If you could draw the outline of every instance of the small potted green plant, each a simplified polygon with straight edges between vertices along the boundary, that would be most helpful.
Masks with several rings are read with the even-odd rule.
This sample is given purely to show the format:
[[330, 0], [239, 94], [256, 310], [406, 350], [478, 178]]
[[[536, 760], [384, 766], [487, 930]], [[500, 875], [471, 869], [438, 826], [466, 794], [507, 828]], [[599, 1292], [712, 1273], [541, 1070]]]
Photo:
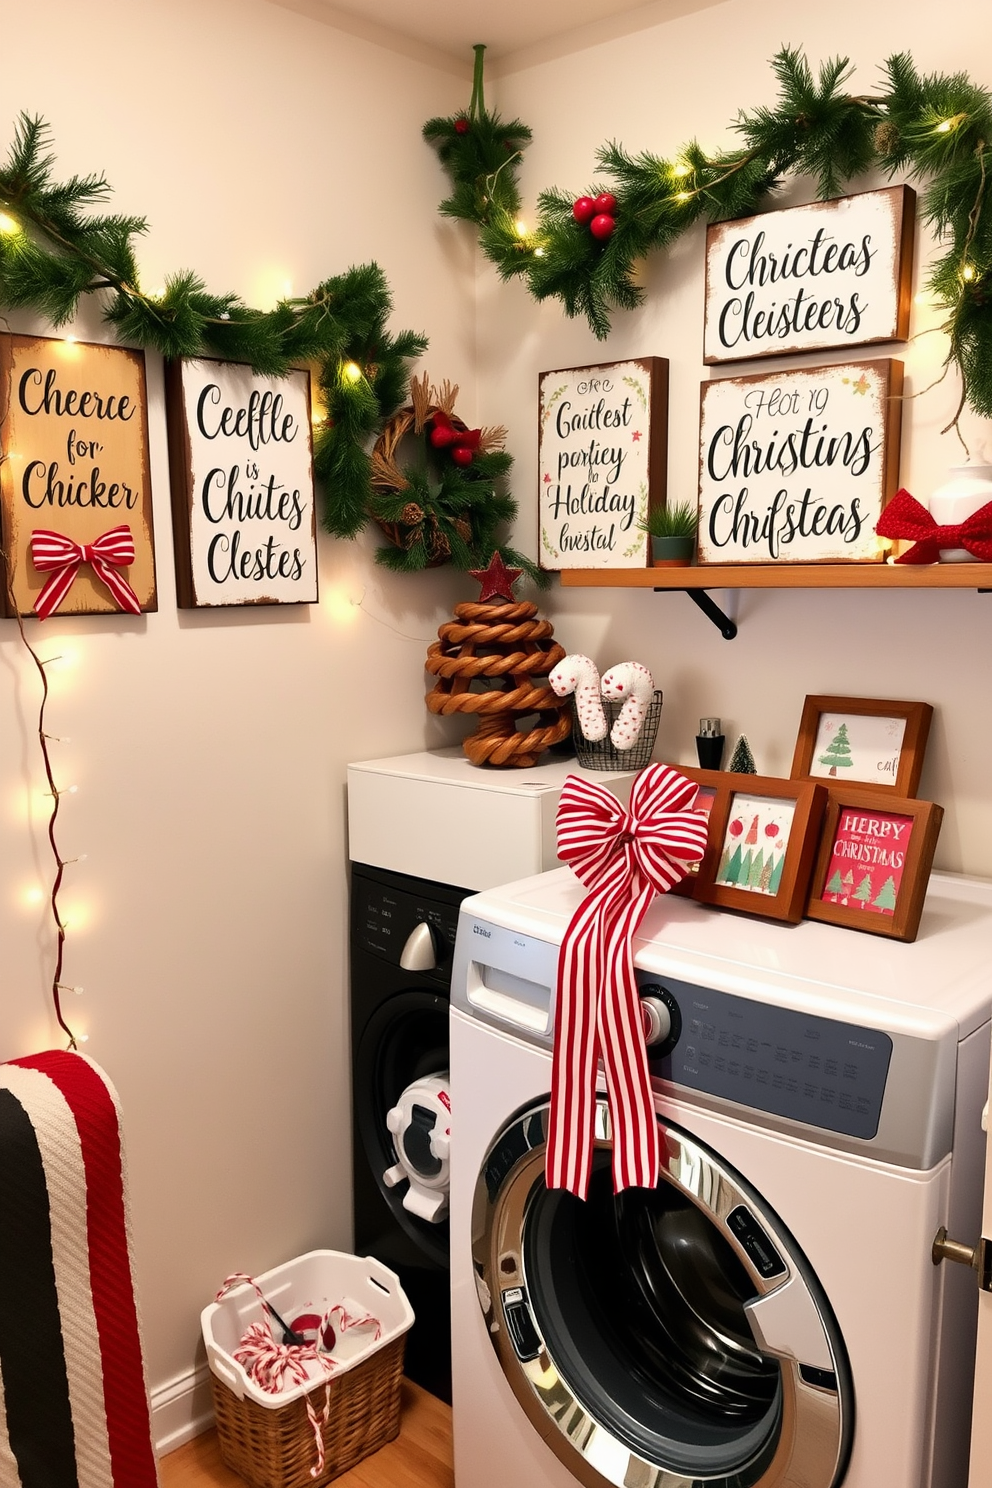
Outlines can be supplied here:
[[698, 517], [695, 509], [687, 502], [652, 508], [640, 525], [651, 537], [653, 561], [654, 566], [689, 566], [694, 556]]

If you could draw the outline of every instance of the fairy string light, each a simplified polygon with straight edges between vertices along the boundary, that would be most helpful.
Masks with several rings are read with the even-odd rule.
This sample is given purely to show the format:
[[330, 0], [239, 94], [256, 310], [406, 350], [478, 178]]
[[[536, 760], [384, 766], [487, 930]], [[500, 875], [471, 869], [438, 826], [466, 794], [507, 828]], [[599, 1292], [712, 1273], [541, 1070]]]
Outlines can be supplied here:
[[56, 829], [63, 791], [57, 786], [47, 742], [53, 737], [46, 730], [46, 710], [49, 697], [49, 685], [46, 667], [59, 658], [53, 657], [43, 661], [28, 639], [21, 614], [14, 599], [10, 576], [10, 568], [5, 551], [0, 547], [0, 559], [3, 563], [10, 609], [16, 621], [21, 642], [31, 657], [40, 678], [42, 693], [38, 716], [37, 735], [51, 800], [46, 833], [56, 868], [49, 895], [49, 905], [56, 932], [55, 963], [51, 987], [51, 997], [57, 1022], [69, 1040], [68, 1049], [75, 1051], [84, 1036], [77, 1036], [66, 1021], [62, 1010], [61, 992], [68, 989], [62, 981], [66, 928], [59, 906], [59, 898], [65, 869], [72, 860], [63, 859], [58, 845]]

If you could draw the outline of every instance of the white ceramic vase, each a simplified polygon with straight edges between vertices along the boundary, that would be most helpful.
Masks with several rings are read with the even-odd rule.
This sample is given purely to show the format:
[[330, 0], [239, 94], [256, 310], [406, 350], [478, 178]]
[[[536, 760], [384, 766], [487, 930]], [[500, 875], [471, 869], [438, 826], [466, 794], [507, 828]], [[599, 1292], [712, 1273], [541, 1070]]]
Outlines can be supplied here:
[[[992, 500], [992, 464], [967, 462], [961, 465], [950, 467], [950, 479], [931, 494], [929, 501], [929, 512], [940, 526], [959, 524]], [[980, 561], [965, 548], [940, 549], [939, 557], [941, 562], [970, 562]]]

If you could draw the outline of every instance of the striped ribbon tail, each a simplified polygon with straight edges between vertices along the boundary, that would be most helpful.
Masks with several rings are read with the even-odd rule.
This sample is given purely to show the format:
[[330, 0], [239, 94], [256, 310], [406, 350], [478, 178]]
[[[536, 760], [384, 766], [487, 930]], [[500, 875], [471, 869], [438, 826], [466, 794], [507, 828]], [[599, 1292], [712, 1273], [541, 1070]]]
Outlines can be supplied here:
[[552, 1089], [546, 1157], [546, 1184], [586, 1198], [592, 1169], [597, 1066], [602, 1057], [613, 1132], [613, 1180], [615, 1193], [632, 1186], [655, 1187], [659, 1170], [658, 1136], [634, 965], [633, 939], [651, 902], [685, 876], [688, 864], [702, 859], [707, 837], [706, 817], [690, 809], [698, 788], [669, 766], [651, 765], [634, 780], [628, 809], [599, 784], [571, 775], [563, 786], [558, 815], [558, 852], [589, 890], [565, 931], [558, 962]]
[[96, 576], [110, 592], [118, 608], [133, 614], [141, 614], [141, 605], [135, 592], [119, 570], [133, 564], [135, 557], [134, 539], [129, 526], [122, 524], [99, 536], [92, 544], [80, 544], [65, 535], [44, 529], [37, 529], [32, 533], [30, 547], [32, 564], [41, 572], [51, 571], [51, 576], [41, 590], [35, 605], [35, 612], [40, 619], [46, 619], [58, 610], [73, 585], [81, 564], [88, 563]]

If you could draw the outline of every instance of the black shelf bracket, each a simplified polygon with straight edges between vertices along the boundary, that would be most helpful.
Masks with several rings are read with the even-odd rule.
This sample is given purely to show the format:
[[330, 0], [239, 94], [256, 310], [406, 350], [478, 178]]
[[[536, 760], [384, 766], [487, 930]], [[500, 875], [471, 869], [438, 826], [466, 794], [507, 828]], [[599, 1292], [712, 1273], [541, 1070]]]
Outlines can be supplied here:
[[717, 627], [724, 639], [731, 640], [737, 636], [738, 632], [737, 624], [719, 608], [707, 591], [700, 589], [687, 589], [683, 590], [708, 619]]

